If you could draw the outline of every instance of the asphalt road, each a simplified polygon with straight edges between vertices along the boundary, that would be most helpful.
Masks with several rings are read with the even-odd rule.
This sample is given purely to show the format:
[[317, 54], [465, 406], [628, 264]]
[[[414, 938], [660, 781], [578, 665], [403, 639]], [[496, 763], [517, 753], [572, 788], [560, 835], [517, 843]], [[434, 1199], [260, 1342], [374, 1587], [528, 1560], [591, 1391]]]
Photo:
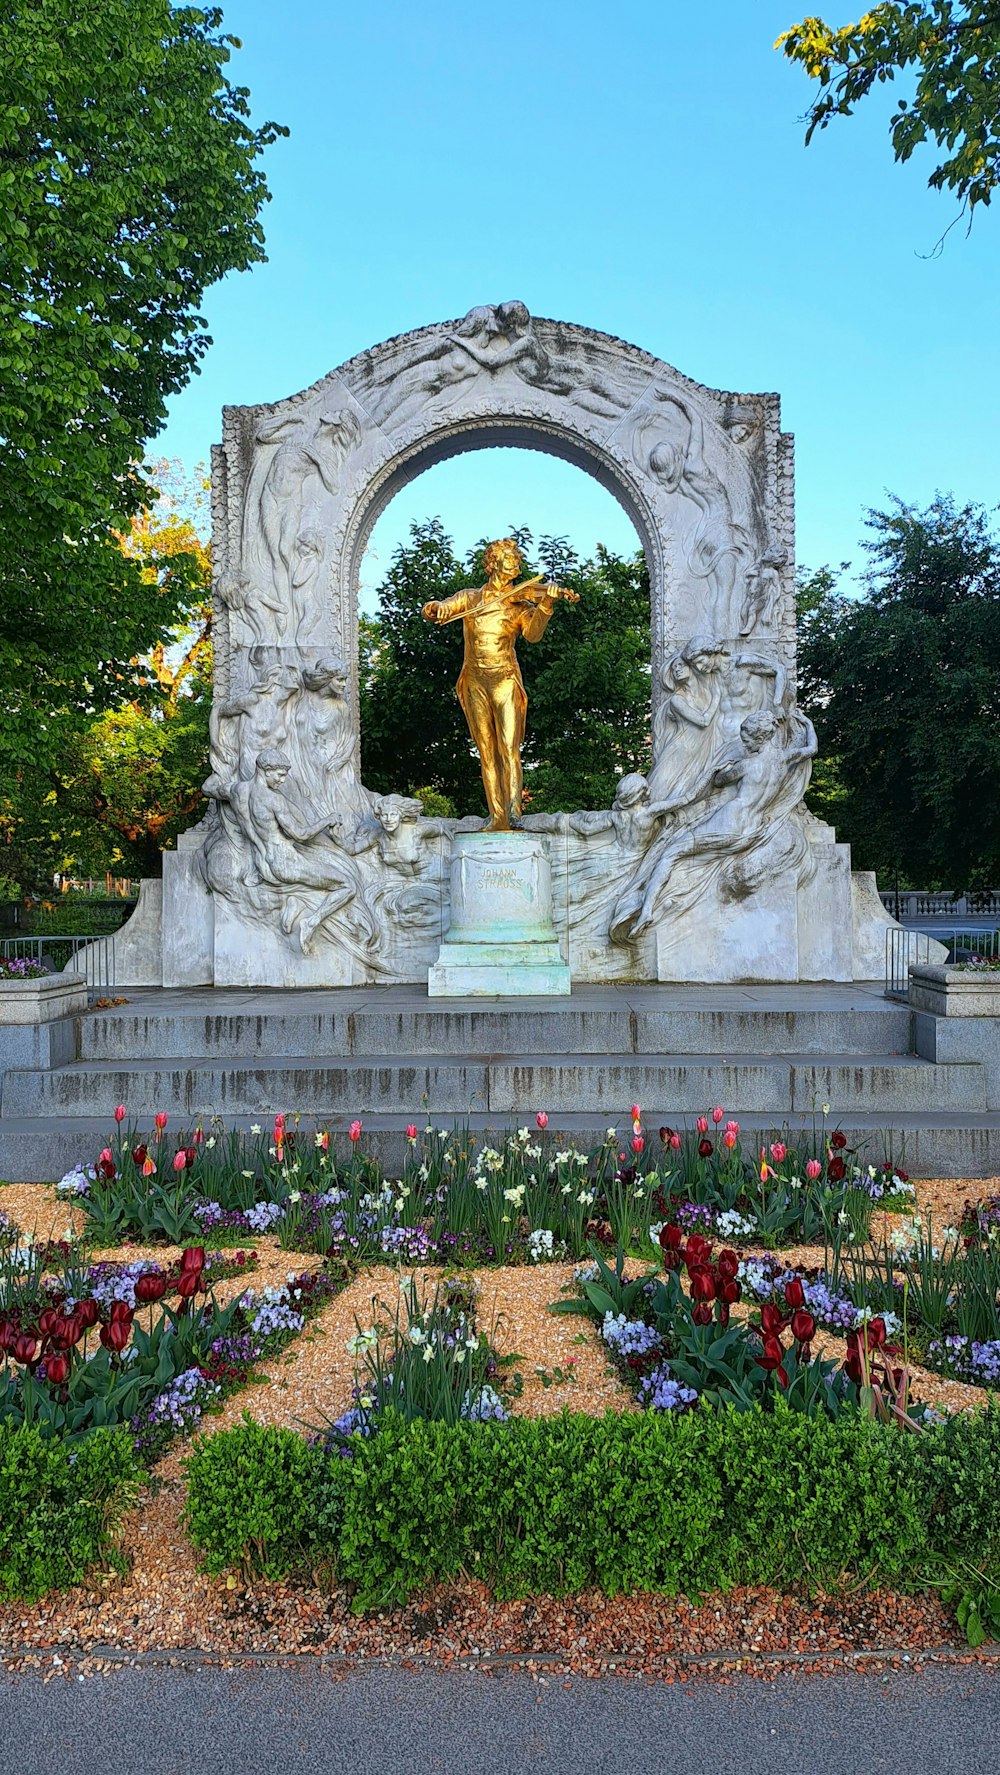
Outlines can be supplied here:
[[0, 1772], [7, 1775], [238, 1775], [515, 1775], [666, 1775], [996, 1775], [1000, 1768], [1000, 1666], [930, 1666], [884, 1677], [874, 1671], [820, 1678], [792, 1675], [769, 1682], [738, 1676], [725, 1683], [701, 1681], [672, 1686], [622, 1679], [535, 1682], [523, 1675], [417, 1672], [371, 1666], [336, 1680], [323, 1669], [260, 1667], [249, 1670], [128, 1668], [83, 1679], [61, 1676], [44, 1686], [37, 1676], [0, 1677]]

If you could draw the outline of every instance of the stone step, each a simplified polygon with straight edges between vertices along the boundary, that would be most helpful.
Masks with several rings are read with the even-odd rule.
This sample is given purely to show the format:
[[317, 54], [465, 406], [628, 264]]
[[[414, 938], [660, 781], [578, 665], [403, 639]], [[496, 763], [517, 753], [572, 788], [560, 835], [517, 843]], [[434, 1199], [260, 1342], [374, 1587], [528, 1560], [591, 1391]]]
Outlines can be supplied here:
[[721, 1105], [774, 1116], [816, 1114], [828, 1103], [834, 1120], [856, 1110], [889, 1119], [906, 1110], [977, 1111], [986, 1109], [985, 1073], [979, 1064], [935, 1064], [912, 1055], [791, 1055], [775, 1058], [749, 1056], [732, 1061], [713, 1055], [538, 1055], [493, 1059], [380, 1056], [323, 1061], [301, 1056], [223, 1064], [212, 1060], [177, 1067], [161, 1059], [80, 1062], [47, 1071], [8, 1071], [2, 1087], [2, 1116], [111, 1115], [116, 1102], [125, 1103], [131, 1115], [148, 1116], [161, 1109], [180, 1115], [300, 1113], [319, 1116], [387, 1114], [462, 1116], [473, 1111], [522, 1119], [538, 1111], [593, 1114], [613, 1118], [638, 1101], [651, 1124]]
[[909, 1009], [870, 995], [866, 1003], [835, 1008], [745, 1008], [670, 1002], [645, 1006], [638, 992], [631, 1003], [612, 991], [580, 1003], [550, 1000], [501, 1008], [474, 1002], [438, 1008], [414, 1002], [407, 1008], [389, 1009], [373, 994], [296, 993], [295, 1000], [320, 1000], [315, 1009], [288, 1011], [271, 1008], [263, 994], [261, 1008], [254, 1010], [251, 995], [241, 995], [243, 1009], [196, 1011], [192, 992], [177, 1011], [136, 1007], [91, 1012], [78, 1019], [78, 1056], [84, 1061], [132, 1061], [135, 1056], [156, 1056], [164, 1060], [289, 1059], [306, 1056], [314, 1063], [353, 1057], [489, 1057], [534, 1054], [762, 1056], [819, 1053], [896, 1055], [911, 1051]]
[[[886, 1136], [891, 1133], [891, 1157], [912, 1176], [993, 1179], [1000, 1174], [1000, 1113], [906, 1111], [895, 1117], [890, 1125], [878, 1111], [865, 1114], [856, 1112], [840, 1121], [850, 1149], [857, 1151], [862, 1162], [879, 1163], [887, 1155]], [[0, 1178], [9, 1181], [54, 1181], [78, 1162], [91, 1162], [109, 1135], [107, 1116], [19, 1116], [0, 1119]], [[601, 1145], [611, 1122], [618, 1128], [623, 1144], [631, 1132], [627, 1111], [610, 1118], [582, 1113], [551, 1115], [548, 1133], [588, 1151]], [[364, 1117], [364, 1150], [378, 1159], [390, 1174], [400, 1170], [407, 1148], [405, 1115], [379, 1114]], [[768, 1117], [730, 1105], [747, 1145], [782, 1136], [793, 1146], [800, 1131], [811, 1137], [811, 1117]], [[474, 1135], [494, 1139], [513, 1123], [476, 1112], [461, 1119]], [[335, 1134], [335, 1150], [343, 1158], [349, 1150], [347, 1116], [323, 1118]], [[227, 1116], [226, 1126], [248, 1128], [255, 1122], [252, 1114]], [[434, 1125], [449, 1129], [455, 1118], [438, 1117]], [[658, 1147], [652, 1119], [647, 1122], [652, 1144]], [[187, 1127], [175, 1111], [172, 1128]], [[693, 1116], [675, 1119], [690, 1128]]]

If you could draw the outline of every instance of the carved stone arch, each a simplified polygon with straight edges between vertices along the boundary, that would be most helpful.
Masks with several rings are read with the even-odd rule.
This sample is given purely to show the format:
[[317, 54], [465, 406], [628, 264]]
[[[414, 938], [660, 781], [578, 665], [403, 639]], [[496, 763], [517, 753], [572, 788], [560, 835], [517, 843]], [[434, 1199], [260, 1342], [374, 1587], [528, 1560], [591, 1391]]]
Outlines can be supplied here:
[[615, 495], [635, 525], [650, 564], [654, 707], [664, 661], [695, 634], [728, 641], [753, 631], [754, 644], [776, 654], [790, 680], [795, 668], [791, 439], [781, 433], [778, 396], [724, 393], [701, 386], [639, 348], [583, 327], [531, 317], [521, 303], [509, 302], [399, 336], [358, 355], [301, 393], [273, 405], [225, 410], [223, 445], [214, 455], [218, 678], [223, 685], [245, 681], [247, 651], [254, 646], [334, 651], [357, 671], [357, 590], [361, 557], [372, 525], [396, 492], [427, 467], [463, 451], [501, 445], [538, 449], [580, 466]]

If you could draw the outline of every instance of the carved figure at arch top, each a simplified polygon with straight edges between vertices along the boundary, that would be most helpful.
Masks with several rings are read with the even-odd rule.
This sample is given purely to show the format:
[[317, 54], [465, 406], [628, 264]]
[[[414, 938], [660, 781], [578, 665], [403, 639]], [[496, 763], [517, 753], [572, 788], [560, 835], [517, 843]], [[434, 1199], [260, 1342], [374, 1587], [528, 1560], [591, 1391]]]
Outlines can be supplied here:
[[516, 541], [508, 538], [489, 543], [483, 557], [489, 580], [482, 587], [459, 591], [445, 600], [427, 602], [422, 616], [438, 625], [463, 620], [465, 653], [456, 692], [480, 757], [482, 778], [490, 816], [487, 830], [502, 831], [520, 826], [523, 784], [521, 749], [524, 735], [527, 700], [514, 646], [519, 635], [533, 643], [541, 639], [556, 601], [579, 602], [578, 593], [544, 580], [543, 576], [516, 582], [523, 558]]

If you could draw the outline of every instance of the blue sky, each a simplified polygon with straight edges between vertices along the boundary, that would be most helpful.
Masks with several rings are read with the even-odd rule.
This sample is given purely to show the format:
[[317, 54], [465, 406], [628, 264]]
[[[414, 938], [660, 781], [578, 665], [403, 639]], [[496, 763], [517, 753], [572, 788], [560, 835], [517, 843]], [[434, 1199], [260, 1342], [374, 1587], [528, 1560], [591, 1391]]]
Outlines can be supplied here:
[[[370, 0], [352, 7], [320, 0], [228, 0], [225, 27], [243, 41], [230, 75], [249, 88], [256, 118], [275, 117], [293, 132], [265, 157], [273, 199], [264, 212], [269, 262], [210, 290], [204, 307], [215, 342], [198, 377], [171, 403], [169, 422], [149, 450], [196, 463], [219, 436], [221, 406], [277, 399], [306, 386], [355, 352], [397, 333], [517, 295], [535, 312], [606, 330], [651, 351], [702, 383], [739, 390], [778, 390], [797, 443], [798, 558], [810, 565], [862, 560], [863, 510], [894, 492], [922, 504], [938, 490], [997, 503], [996, 407], [1000, 383], [1000, 328], [996, 327], [1000, 219], [986, 211], [966, 239], [962, 224], [927, 258], [956, 212], [952, 197], [927, 191], [930, 152], [897, 167], [887, 140], [888, 90], [805, 146], [803, 124], [811, 83], [772, 49], [777, 34], [804, 14], [801, 0], [620, 0], [613, 8], [586, 0], [511, 0], [502, 8]], [[444, 463], [409, 485], [380, 519], [363, 576], [369, 595], [412, 519], [439, 514], [463, 547], [516, 523], [571, 538], [581, 550], [635, 547], [631, 526], [607, 493], [580, 471], [536, 454], [497, 450]], [[821, 10], [836, 23], [858, 14], [832, 0]]]

